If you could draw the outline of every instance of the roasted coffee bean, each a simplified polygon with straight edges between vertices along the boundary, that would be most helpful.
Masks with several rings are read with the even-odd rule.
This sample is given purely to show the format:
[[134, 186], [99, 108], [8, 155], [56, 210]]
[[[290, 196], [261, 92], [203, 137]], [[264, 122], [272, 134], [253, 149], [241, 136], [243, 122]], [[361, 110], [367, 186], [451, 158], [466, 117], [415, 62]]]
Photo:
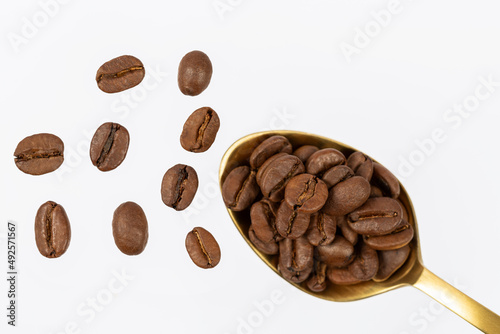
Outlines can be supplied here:
[[222, 187], [222, 193], [223, 199], [227, 207], [234, 211], [241, 211], [247, 209], [255, 200], [259, 193], [259, 188], [255, 179], [255, 172], [251, 170], [249, 166], [241, 166], [232, 170], [226, 178]]
[[395, 230], [390, 233], [386, 235], [376, 236], [364, 235], [363, 238], [366, 244], [372, 248], [376, 250], [391, 250], [400, 248], [408, 244], [412, 240], [414, 233], [412, 226], [403, 218], [400, 223]]
[[373, 278], [376, 274], [378, 270], [379, 266], [377, 251], [373, 249], [361, 241], [356, 247], [356, 256], [352, 263], [348, 265], [348, 269], [356, 279], [363, 281], [367, 281]]
[[184, 95], [195, 96], [203, 92], [208, 86], [211, 80], [213, 70], [211, 61], [207, 55], [200, 51], [193, 51], [186, 54], [182, 59], [179, 65], [178, 72], [178, 84], [179, 88]]
[[310, 221], [310, 215], [296, 210], [287, 205], [287, 204], [284, 200], [280, 206], [277, 212], [276, 219], [276, 227], [278, 232], [283, 238], [296, 239], [304, 235], [308, 228]]
[[70, 223], [64, 208], [60, 205], [52, 201], [48, 201], [39, 207], [35, 220], [35, 234], [36, 244], [40, 254], [48, 258], [55, 258], [59, 257], [65, 253], [69, 246], [71, 238], [71, 232]]
[[311, 244], [315, 246], [331, 244], [334, 240], [337, 226], [336, 223], [336, 219], [320, 211], [320, 212], [313, 214], [310, 221], [309, 227], [306, 233], [306, 237]]
[[200, 227], [197, 227], [187, 234], [185, 243], [187, 251], [192, 261], [199, 267], [205, 269], [214, 268], [220, 262], [221, 254], [220, 248], [216, 240], [210, 232]]
[[264, 196], [275, 202], [281, 201], [287, 184], [294, 176], [303, 173], [305, 169], [303, 164], [297, 156], [286, 154], [275, 159], [268, 165], [262, 173], [261, 176], [259, 185]]
[[265, 161], [274, 155], [280, 153], [292, 153], [292, 146], [286, 137], [276, 135], [278, 136], [273, 136], [267, 139], [254, 149], [249, 159], [249, 162], [252, 169], [256, 169], [262, 166]]
[[346, 268], [338, 268], [332, 267], [327, 270], [327, 277], [329, 280], [331, 282], [338, 285], [351, 285], [356, 284], [361, 282], [361, 280], [357, 279], [351, 272], [351, 271]]
[[250, 240], [257, 249], [261, 252], [268, 255], [274, 255], [278, 254], [279, 250], [279, 247], [277, 242], [275, 241], [265, 242], [259, 239], [256, 235], [253, 226], [250, 226], [248, 234], [248, 236]]
[[142, 208], [137, 204], [133, 202], [126, 202], [122, 204], [115, 210], [112, 223], [113, 235], [116, 245], [123, 254], [130, 255], [137, 255], [143, 252], [146, 246], [148, 239], [148, 224], [146, 216]]
[[330, 188], [338, 184], [339, 183], [344, 181], [354, 176], [355, 175], [353, 171], [350, 167], [343, 165], [339, 165], [333, 167], [328, 170], [323, 174], [322, 179], [324, 181], [328, 188]]
[[92, 139], [90, 146], [90, 157], [93, 165], [102, 171], [109, 171], [118, 167], [124, 160], [127, 154], [130, 139], [127, 129], [119, 124], [109, 122], [101, 125], [96, 131]]
[[288, 281], [294, 283], [298, 284], [304, 282], [310, 275], [313, 269], [313, 266], [308, 267], [303, 270], [299, 271], [295, 271], [290, 269], [285, 268], [280, 264], [278, 263], [277, 267], [282, 276]]
[[398, 180], [388, 169], [381, 165], [377, 163], [373, 163], [373, 170], [372, 183], [380, 188], [386, 196], [391, 197], [395, 199], [399, 197], [400, 193], [400, 185]]
[[177, 164], [169, 169], [164, 175], [161, 186], [161, 197], [164, 204], [178, 211], [186, 209], [191, 203], [197, 191], [198, 185], [198, 177], [196, 172], [192, 167], [181, 164]]
[[372, 159], [361, 152], [353, 152], [347, 160], [347, 164], [355, 173], [358, 176], [364, 177], [368, 181], [370, 181], [373, 173], [373, 163]]
[[279, 234], [276, 227], [276, 218], [277, 208], [278, 204], [270, 201], [266, 199], [260, 201], [253, 204], [250, 211], [251, 225], [257, 238], [266, 243], [279, 241], [283, 238]]
[[256, 176], [256, 180], [259, 185], [260, 185], [264, 171], [277, 159], [286, 156], [290, 155], [286, 153], [279, 153], [272, 156], [265, 161], [258, 170]]
[[319, 150], [319, 148], [315, 146], [311, 145], [303, 145], [295, 150], [292, 154], [296, 156], [305, 164], [307, 160], [311, 155]]
[[355, 176], [339, 183], [330, 189], [328, 198], [323, 210], [325, 213], [336, 216], [340, 216], [348, 214], [365, 203], [369, 197], [371, 188], [369, 183], [363, 177]]
[[400, 205], [402, 209], [403, 213], [402, 215], [404, 220], [409, 221], [407, 222], [411, 221], [409, 219], [409, 215], [407, 210], [404, 204], [398, 199], [397, 201]]
[[317, 261], [315, 261], [313, 272], [312, 276], [311, 276], [307, 282], [307, 286], [311, 291], [316, 292], [321, 292], [325, 290], [327, 285], [326, 278], [327, 272], [327, 265], [321, 262]]
[[339, 165], [344, 164], [346, 160], [344, 155], [339, 151], [335, 149], [331, 148], [326, 148], [318, 151], [314, 153], [307, 159], [306, 166], [307, 173], [312, 174], [320, 174], [335, 166]]
[[60, 138], [52, 134], [43, 133], [30, 136], [23, 139], [17, 146], [14, 153], [15, 163], [18, 169], [27, 174], [36, 175], [42, 175], [54, 171], [63, 163], [64, 159], [63, 153], [64, 151], [64, 144]]
[[406, 261], [410, 253], [410, 247], [411, 246], [407, 245], [403, 247], [395, 250], [378, 251], [379, 261], [379, 268], [377, 273], [373, 279], [373, 281], [377, 282], [381, 282], [386, 280], [396, 272]]
[[311, 174], [304, 173], [296, 176], [290, 180], [285, 188], [285, 200], [289, 206], [300, 212], [311, 214], [317, 212], [322, 208], [326, 201], [328, 196], [328, 189], [326, 185], [322, 180]]
[[138, 59], [132, 56], [125, 55], [113, 59], [103, 64], [98, 70], [96, 75], [96, 79], [99, 89], [107, 93], [115, 93], [123, 91], [138, 85], [143, 79], [145, 75], [145, 70], [142, 62]]
[[214, 142], [220, 126], [220, 121], [216, 112], [211, 107], [202, 107], [193, 112], [185, 122], [180, 139], [181, 146], [188, 151], [197, 153], [204, 152], [209, 149]]
[[382, 190], [376, 186], [371, 185], [371, 187], [370, 198], [377, 197], [382, 197], [384, 196]]
[[317, 252], [318, 259], [326, 264], [330, 267], [341, 267], [346, 266], [354, 260], [355, 254], [353, 245], [349, 241], [343, 237], [338, 234], [330, 245], [321, 245], [316, 248]]
[[294, 272], [303, 272], [307, 271], [311, 272], [313, 266], [314, 256], [314, 251], [313, 246], [304, 238], [302, 237], [295, 240], [287, 239], [280, 241], [279, 246], [279, 263], [281, 268]]
[[396, 229], [402, 219], [402, 209], [398, 202], [392, 198], [382, 197], [368, 199], [365, 204], [348, 215], [347, 219], [350, 226], [353, 230], [360, 234], [374, 236], [389, 234]]
[[358, 240], [358, 234], [353, 230], [352, 230], [347, 222], [347, 220], [346, 216], [336, 216], [336, 220], [337, 226], [340, 230], [343, 237], [347, 239], [351, 244], [356, 245]]

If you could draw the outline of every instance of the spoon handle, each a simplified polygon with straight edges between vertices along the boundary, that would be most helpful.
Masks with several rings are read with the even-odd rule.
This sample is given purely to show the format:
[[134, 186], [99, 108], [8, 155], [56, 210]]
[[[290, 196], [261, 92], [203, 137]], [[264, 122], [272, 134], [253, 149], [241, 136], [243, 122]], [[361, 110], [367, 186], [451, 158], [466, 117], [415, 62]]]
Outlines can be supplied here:
[[424, 267], [420, 276], [413, 285], [417, 288], [431, 297], [461, 317], [480, 330], [486, 333], [500, 333], [500, 317], [490, 310], [466, 295]]

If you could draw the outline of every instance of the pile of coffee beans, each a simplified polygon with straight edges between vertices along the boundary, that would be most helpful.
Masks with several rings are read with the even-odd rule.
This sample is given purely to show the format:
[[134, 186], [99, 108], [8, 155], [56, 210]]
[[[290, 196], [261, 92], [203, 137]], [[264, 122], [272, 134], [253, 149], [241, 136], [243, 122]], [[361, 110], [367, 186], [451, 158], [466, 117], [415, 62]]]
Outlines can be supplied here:
[[248, 227], [248, 237], [257, 249], [264, 254], [276, 257], [278, 270], [284, 278], [294, 283], [303, 283], [313, 292], [321, 292], [327, 288], [327, 281], [340, 285], [348, 285], [370, 280], [379, 282], [386, 280], [404, 264], [410, 253], [410, 245], [414, 232], [403, 204], [398, 200], [400, 193], [400, 183], [390, 171], [361, 152], [354, 152], [347, 157], [337, 149], [306, 145], [294, 148], [285, 136], [273, 136], [266, 139], [255, 148], [246, 162], [230, 171], [221, 187], [225, 205], [233, 211], [244, 211], [249, 215], [251, 223]]

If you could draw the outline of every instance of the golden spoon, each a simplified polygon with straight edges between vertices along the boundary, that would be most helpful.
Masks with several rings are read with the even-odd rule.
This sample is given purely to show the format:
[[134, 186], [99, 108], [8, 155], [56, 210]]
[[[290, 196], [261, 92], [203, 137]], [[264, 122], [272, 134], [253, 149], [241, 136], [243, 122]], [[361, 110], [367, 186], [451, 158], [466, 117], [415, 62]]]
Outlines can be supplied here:
[[[500, 317], [440, 278], [424, 267], [421, 255], [417, 222], [413, 206], [409, 196], [401, 184], [401, 194], [399, 199], [407, 209], [409, 216], [409, 223], [413, 225], [415, 233], [411, 245], [411, 252], [405, 264], [387, 280], [383, 282], [369, 281], [350, 286], [330, 284], [325, 291], [318, 293], [308, 290], [305, 286], [289, 282], [297, 288], [311, 295], [328, 300], [341, 302], [358, 300], [386, 292], [401, 287], [411, 285], [422, 291], [482, 331], [488, 333], [500, 333]], [[281, 135], [287, 137], [294, 147], [309, 144], [322, 148], [331, 147], [339, 150], [347, 156], [356, 150], [349, 146], [334, 140], [324, 137], [296, 131], [269, 131], [250, 134], [238, 140], [227, 150], [222, 159], [219, 172], [219, 180], [221, 187], [226, 177], [233, 168], [241, 165], [248, 164], [248, 159], [254, 148], [267, 138], [274, 135]], [[248, 229], [250, 225], [250, 219], [248, 211], [234, 212], [228, 209], [229, 214], [235, 225], [248, 244], [263, 261], [281, 277], [277, 269], [277, 258], [262, 253], [253, 245], [248, 236]]]

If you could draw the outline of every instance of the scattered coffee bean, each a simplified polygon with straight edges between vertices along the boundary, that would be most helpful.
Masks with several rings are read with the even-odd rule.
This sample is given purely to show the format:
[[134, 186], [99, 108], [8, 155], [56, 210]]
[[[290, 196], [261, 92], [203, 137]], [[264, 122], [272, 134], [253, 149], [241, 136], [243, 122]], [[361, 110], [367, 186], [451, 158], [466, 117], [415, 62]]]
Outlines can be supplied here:
[[161, 197], [164, 204], [178, 211], [181, 211], [187, 208], [191, 203], [197, 191], [198, 185], [198, 177], [196, 171], [190, 166], [181, 164], [177, 164], [169, 169], [164, 175], [161, 186]]
[[277, 212], [276, 219], [276, 227], [279, 234], [284, 238], [292, 239], [296, 239], [304, 235], [307, 230], [310, 223], [310, 215], [302, 212], [298, 212], [296, 209], [292, 208], [283, 200]]
[[184, 95], [195, 96], [203, 92], [208, 86], [211, 80], [213, 70], [211, 61], [207, 55], [200, 51], [192, 51], [185, 55], [180, 62], [178, 70], [178, 84], [179, 88]]
[[214, 268], [220, 262], [221, 254], [220, 248], [216, 240], [210, 232], [200, 227], [196, 227], [187, 235], [185, 243], [187, 251], [192, 261], [199, 267], [205, 269]]
[[109, 171], [118, 167], [125, 159], [128, 149], [130, 139], [127, 129], [119, 124], [109, 122], [103, 124], [98, 128], [93, 137], [90, 146], [90, 157], [93, 165], [102, 171]]
[[145, 70], [141, 61], [135, 57], [131, 56], [125, 55], [113, 59], [103, 64], [98, 70], [96, 75], [96, 79], [99, 89], [107, 93], [115, 93], [123, 91], [138, 85], [143, 79], [145, 75]]
[[414, 232], [412, 226], [403, 218], [394, 231], [390, 232], [389, 234], [378, 236], [364, 235], [363, 238], [366, 244], [372, 248], [376, 250], [392, 250], [401, 248], [409, 243], [413, 238]]
[[388, 234], [395, 230], [402, 219], [402, 208], [396, 200], [386, 197], [370, 198], [366, 203], [348, 215], [348, 223], [353, 230], [360, 234], [375, 236]]
[[372, 159], [361, 152], [355, 152], [350, 155], [347, 161], [347, 164], [355, 173], [358, 176], [364, 177], [368, 181], [370, 181], [373, 173], [373, 163]]
[[232, 170], [226, 178], [222, 187], [222, 194], [224, 202], [227, 207], [234, 211], [241, 211], [246, 209], [251, 206], [253, 202], [259, 194], [259, 188], [254, 177], [256, 173], [247, 166], [241, 166]]
[[327, 245], [331, 244], [334, 240], [336, 232], [337, 227], [336, 223], [336, 219], [320, 211], [321, 212], [316, 213], [311, 216], [309, 227], [306, 236], [309, 242], [314, 246]]
[[399, 249], [383, 251], [378, 251], [379, 261], [379, 268], [377, 273], [373, 279], [376, 282], [381, 282], [386, 280], [400, 268], [404, 264], [408, 257], [410, 253], [410, 247], [411, 246], [407, 245]]
[[64, 208], [60, 205], [52, 201], [48, 201], [39, 207], [35, 220], [35, 234], [36, 244], [40, 254], [48, 258], [57, 258], [65, 253], [69, 246], [71, 238], [71, 232], [70, 223]]
[[365, 203], [369, 197], [371, 189], [370, 184], [363, 177], [355, 176], [345, 180], [345, 181], [339, 183], [330, 189], [328, 198], [324, 208], [325, 213], [337, 216], [345, 215], [351, 212]]
[[181, 146], [188, 151], [198, 153], [207, 151], [214, 142], [220, 126], [220, 121], [216, 112], [211, 107], [202, 107], [193, 112], [185, 122], [180, 139]]
[[42, 175], [56, 170], [63, 163], [64, 159], [63, 153], [64, 151], [64, 144], [60, 138], [52, 134], [43, 133], [30, 136], [23, 139], [17, 146], [14, 153], [15, 163], [18, 169], [27, 174], [36, 175]]
[[386, 168], [380, 164], [376, 163], [373, 163], [373, 173], [372, 180], [373, 184], [379, 187], [383, 191], [384, 195], [397, 199], [400, 194], [400, 187], [398, 179]]
[[339, 151], [335, 149], [331, 148], [326, 148], [318, 151], [312, 154], [307, 160], [306, 165], [306, 169], [307, 173], [312, 174], [320, 174], [335, 166], [339, 165], [344, 164], [346, 160], [344, 155]]
[[254, 169], [261, 167], [264, 162], [269, 158], [274, 155], [281, 152], [291, 154], [292, 152], [292, 146], [288, 140], [288, 139], [282, 136], [272, 136], [264, 141], [258, 146], [254, 150], [251, 155], [249, 159], [250, 167]]
[[113, 235], [116, 245], [121, 252], [127, 255], [137, 255], [143, 252], [146, 246], [148, 239], [148, 224], [146, 216], [142, 208], [137, 204], [133, 202], [126, 202], [122, 204], [115, 210], [112, 223]]
[[319, 148], [313, 145], [303, 145], [295, 150], [292, 154], [296, 156], [305, 164], [308, 159], [311, 155], [319, 150]]

